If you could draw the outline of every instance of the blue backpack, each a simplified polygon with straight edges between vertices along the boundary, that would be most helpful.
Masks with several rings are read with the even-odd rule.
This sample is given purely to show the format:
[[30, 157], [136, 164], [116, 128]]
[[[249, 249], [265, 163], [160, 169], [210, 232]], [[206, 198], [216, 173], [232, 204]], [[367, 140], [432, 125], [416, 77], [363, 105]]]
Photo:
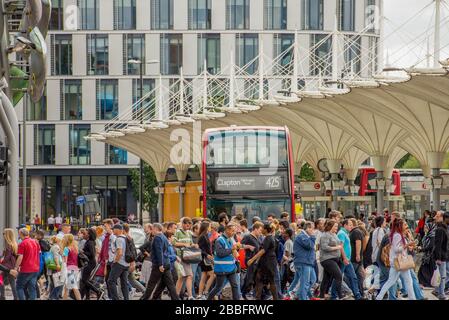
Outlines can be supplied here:
[[284, 253], [284, 248], [285, 250], [284, 244], [277, 239], [275, 239], [276, 245], [276, 254], [278, 263], [281, 263]]
[[39, 253], [39, 259], [40, 263], [39, 274], [41, 274], [43, 272], [45, 264], [44, 259], [44, 255], [41, 253], [43, 252]]

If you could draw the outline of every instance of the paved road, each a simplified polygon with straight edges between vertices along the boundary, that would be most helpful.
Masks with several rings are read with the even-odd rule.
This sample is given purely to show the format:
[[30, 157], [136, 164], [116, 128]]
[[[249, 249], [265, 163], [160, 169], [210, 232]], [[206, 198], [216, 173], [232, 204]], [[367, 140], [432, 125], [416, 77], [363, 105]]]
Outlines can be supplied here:
[[[424, 291], [424, 296], [429, 300], [439, 300], [431, 293], [432, 289], [430, 288], [425, 288]], [[9, 287], [9, 285], [6, 289], [6, 294], [7, 300], [11, 300], [13, 299], [11, 291]], [[138, 300], [141, 296], [141, 294], [140, 293], [136, 293], [132, 298], [132, 300]], [[162, 298], [164, 300], [168, 300], [169, 298], [168, 296], [164, 294]], [[406, 299], [398, 298], [400, 299], [398, 300], [408, 300]], [[354, 300], [351, 298], [347, 300]]]

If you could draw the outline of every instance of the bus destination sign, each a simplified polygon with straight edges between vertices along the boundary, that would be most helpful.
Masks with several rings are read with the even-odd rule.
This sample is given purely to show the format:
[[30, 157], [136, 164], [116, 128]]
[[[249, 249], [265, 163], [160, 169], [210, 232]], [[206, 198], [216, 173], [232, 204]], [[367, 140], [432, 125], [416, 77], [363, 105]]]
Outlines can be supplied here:
[[284, 176], [279, 175], [271, 176], [273, 175], [267, 176], [260, 175], [256, 176], [235, 176], [220, 174], [215, 178], [215, 191], [220, 192], [220, 191], [224, 192], [253, 191], [274, 191], [281, 192], [285, 190], [284, 185]]

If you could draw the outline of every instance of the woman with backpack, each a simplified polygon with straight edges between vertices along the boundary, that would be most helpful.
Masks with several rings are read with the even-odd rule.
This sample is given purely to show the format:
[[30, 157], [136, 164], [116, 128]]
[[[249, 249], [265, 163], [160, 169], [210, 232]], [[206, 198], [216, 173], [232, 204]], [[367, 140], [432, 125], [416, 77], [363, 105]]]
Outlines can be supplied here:
[[62, 241], [63, 257], [63, 262], [65, 265], [65, 269], [67, 271], [64, 296], [64, 300], [67, 300], [68, 293], [72, 290], [76, 300], [81, 300], [81, 296], [79, 290], [79, 283], [80, 273], [78, 265], [78, 257], [79, 253], [78, 248], [78, 243], [74, 240], [74, 236], [71, 234], [65, 234]]
[[50, 253], [52, 255], [52, 259], [54, 263], [54, 268], [50, 268], [47, 265], [47, 274], [49, 281], [50, 285], [50, 289], [49, 300], [59, 300], [63, 290], [65, 280], [64, 275], [62, 254], [61, 245], [61, 241], [59, 237], [53, 236], [50, 240], [50, 246], [51, 244]]
[[13, 229], [4, 229], [3, 233], [4, 241], [4, 250], [2, 255], [3, 259], [1, 262], [2, 267], [4, 267], [5, 271], [3, 271], [3, 285], [0, 286], [0, 301], [5, 297], [5, 285], [9, 284], [15, 301], [18, 299], [16, 287], [16, 281], [15, 277], [5, 270], [14, 269], [16, 262], [17, 253], [18, 247], [15, 234]]
[[94, 288], [90, 284], [90, 279], [92, 271], [96, 268], [96, 232], [93, 228], [88, 228], [84, 234], [83, 232], [85, 243], [82, 251], [88, 259], [87, 265], [82, 269], [80, 285], [80, 293], [82, 300], [86, 296], [86, 300], [90, 300], [90, 290]]
[[406, 223], [402, 218], [398, 218], [393, 221], [389, 239], [390, 238], [390, 244], [389, 257], [390, 267], [388, 280], [383, 286], [379, 294], [377, 295], [376, 300], [382, 300], [387, 291], [396, 284], [400, 276], [402, 276], [409, 300], [416, 300], [415, 294], [414, 292], [412, 278], [409, 270], [412, 268], [411, 264], [400, 265], [404, 262], [414, 259], [408, 255], [408, 249], [413, 249], [415, 242], [407, 243], [405, 236]]

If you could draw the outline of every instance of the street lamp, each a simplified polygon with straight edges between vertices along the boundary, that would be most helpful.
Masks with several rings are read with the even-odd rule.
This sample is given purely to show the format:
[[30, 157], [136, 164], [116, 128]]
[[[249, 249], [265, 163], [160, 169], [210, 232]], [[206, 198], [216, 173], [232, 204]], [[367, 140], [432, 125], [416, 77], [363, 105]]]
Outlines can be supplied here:
[[[143, 161], [141, 157], [140, 159], [139, 172], [139, 213], [138, 218], [139, 224], [143, 218], [142, 211], [143, 213]], [[137, 59], [131, 59], [127, 61], [129, 64], [140, 65], [140, 99], [144, 98], [143, 97], [143, 85], [144, 87], [143, 78], [143, 68], [144, 64], [155, 64], [160, 62], [157, 60], [151, 60], [143, 62], [141, 60]], [[143, 110], [141, 110], [139, 114], [140, 114], [139, 119], [140, 117], [140, 123], [143, 124]], [[143, 103], [144, 102], [141, 102], [141, 108]]]

